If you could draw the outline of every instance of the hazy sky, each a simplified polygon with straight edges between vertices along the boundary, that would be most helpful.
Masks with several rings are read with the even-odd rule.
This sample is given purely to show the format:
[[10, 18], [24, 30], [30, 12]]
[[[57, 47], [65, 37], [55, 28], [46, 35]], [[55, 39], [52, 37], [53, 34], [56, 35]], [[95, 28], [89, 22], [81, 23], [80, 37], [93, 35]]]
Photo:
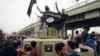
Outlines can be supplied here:
[[[32, 14], [29, 20], [29, 17], [27, 15], [27, 11], [30, 1], [31, 0], [0, 0], [0, 29], [1, 29], [6, 32], [9, 33], [17, 31], [25, 27], [26, 26], [27, 26], [32, 23], [37, 21], [37, 17], [36, 17], [35, 13], [39, 15], [41, 15], [38, 11], [35, 4], [32, 9]], [[54, 7], [55, 3], [54, 5], [55, 1], [57, 1], [58, 5], [58, 7], [61, 11], [62, 8], [67, 8], [77, 3], [74, 1], [76, 0], [37, 0], [37, 3], [39, 7], [42, 11], [44, 10], [44, 6], [47, 5], [49, 6], [52, 11], [55, 11], [55, 7], [54, 9], [55, 5]], [[77, 2], [78, 3], [86, 0], [79, 0], [81, 1]], [[95, 30], [94, 28], [93, 30]], [[98, 30], [97, 28], [96, 30]]]

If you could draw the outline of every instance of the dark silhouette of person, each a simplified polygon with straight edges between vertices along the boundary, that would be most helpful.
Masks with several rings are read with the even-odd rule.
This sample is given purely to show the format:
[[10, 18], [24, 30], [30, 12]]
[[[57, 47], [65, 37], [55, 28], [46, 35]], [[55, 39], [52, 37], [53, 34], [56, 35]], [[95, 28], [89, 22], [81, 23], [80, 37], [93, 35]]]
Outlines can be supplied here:
[[45, 11], [44, 12], [40, 10], [38, 6], [37, 7], [37, 8], [41, 14], [44, 14], [46, 12], [50, 12], [50, 8], [46, 5], [45, 7]]
[[1, 49], [0, 56], [18, 56], [16, 49], [13, 47], [12, 42], [12, 41], [7, 40], [3, 48]]
[[89, 34], [88, 31], [90, 30], [90, 26], [86, 25], [84, 26], [82, 26], [83, 31], [80, 36], [82, 38], [84, 38], [84, 42], [89, 38]]
[[8, 47], [4, 47], [1, 51], [1, 56], [18, 56], [17, 53], [16, 49], [12, 46], [6, 46]]

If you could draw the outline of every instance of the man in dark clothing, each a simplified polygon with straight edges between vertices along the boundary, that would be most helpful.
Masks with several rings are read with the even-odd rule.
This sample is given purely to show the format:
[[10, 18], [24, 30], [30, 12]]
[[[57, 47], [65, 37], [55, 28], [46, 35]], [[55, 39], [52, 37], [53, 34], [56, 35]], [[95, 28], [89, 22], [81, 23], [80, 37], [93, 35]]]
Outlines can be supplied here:
[[18, 56], [17, 53], [16, 49], [12, 46], [6, 46], [8, 47], [4, 47], [1, 51], [1, 55], [0, 56]]
[[67, 44], [67, 48], [68, 52], [67, 56], [80, 56], [75, 50], [75, 45], [73, 41], [68, 41]]
[[36, 44], [38, 44], [34, 41], [31, 42], [32, 48], [30, 55], [31, 56], [38, 56], [38, 52], [36, 48]]
[[47, 6], [45, 6], [45, 11], [44, 12], [40, 10], [38, 6], [37, 7], [37, 8], [41, 14], [45, 14], [47, 12], [51, 12], [49, 7]]
[[16, 49], [13, 47], [12, 42], [11, 40], [6, 40], [4, 45], [2, 49], [1, 50], [0, 56], [18, 56]]
[[[94, 52], [94, 56], [96, 56], [96, 48], [93, 40], [91, 39], [89, 39], [89, 35], [88, 31], [90, 30], [90, 26], [87, 25], [82, 27], [83, 29], [83, 31], [81, 35], [81, 38], [85, 39], [83, 40], [84, 44], [92, 48], [93, 48]], [[94, 31], [93, 34], [94, 36]]]
[[88, 39], [86, 38], [90, 38], [89, 37], [88, 31], [90, 30], [90, 26], [86, 25], [87, 26], [82, 26], [83, 31], [80, 36], [82, 38], [84, 38], [84, 42]]

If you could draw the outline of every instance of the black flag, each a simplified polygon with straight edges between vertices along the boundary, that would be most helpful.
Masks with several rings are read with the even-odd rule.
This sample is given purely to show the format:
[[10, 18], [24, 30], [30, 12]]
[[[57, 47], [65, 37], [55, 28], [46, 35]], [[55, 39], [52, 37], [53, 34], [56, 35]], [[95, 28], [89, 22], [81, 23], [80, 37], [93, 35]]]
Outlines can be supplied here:
[[36, 2], [36, 0], [31, 0], [30, 3], [27, 13], [28, 16], [30, 17], [32, 9], [33, 4], [37, 3]]
[[79, 0], [76, 0], [77, 3]]

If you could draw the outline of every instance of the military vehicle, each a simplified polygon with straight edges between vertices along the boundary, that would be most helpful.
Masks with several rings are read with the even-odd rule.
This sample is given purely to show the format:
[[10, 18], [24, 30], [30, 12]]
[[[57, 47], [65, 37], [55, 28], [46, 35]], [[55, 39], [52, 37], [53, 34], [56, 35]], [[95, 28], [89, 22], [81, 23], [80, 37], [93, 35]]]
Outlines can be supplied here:
[[40, 56], [56, 56], [57, 55], [55, 51], [55, 44], [59, 42], [61, 42], [66, 43], [67, 41], [68, 40], [60, 39], [37, 39], [33, 38], [31, 39], [25, 39], [23, 42], [23, 46], [28, 45], [30, 45], [31, 41], [36, 41], [37, 43], [37, 47], [39, 55]]
[[[57, 55], [55, 51], [55, 44], [59, 42], [62, 42], [67, 43], [68, 39], [67, 40], [65, 39], [60, 39], [64, 37], [65, 37], [66, 33], [65, 32], [65, 28], [66, 26], [65, 25], [66, 21], [65, 23], [66, 19], [70, 18], [69, 17], [68, 14], [59, 13], [51, 12], [45, 12], [41, 18], [40, 16], [41, 20], [41, 24], [39, 21], [40, 24], [38, 26], [34, 25], [34, 27], [30, 26], [31, 27], [26, 27], [27, 30], [25, 31], [30, 30], [31, 29], [32, 30], [33, 28], [34, 34], [33, 38], [28, 39], [24, 39], [23, 44], [23, 46], [28, 45], [30, 45], [31, 41], [36, 41], [37, 43], [37, 48], [39, 52], [39, 56], [56, 56]], [[83, 54], [80, 56], [93, 56], [94, 54], [93, 55], [93, 50], [91, 51], [92, 50], [88, 47], [87, 47], [83, 50], [86, 50], [81, 52]], [[81, 46], [81, 48], [84, 48], [84, 46]], [[30, 33], [31, 32], [33, 32], [31, 31], [29, 32], [30, 31], [27, 31]], [[61, 34], [61, 36], [58, 35]]]

